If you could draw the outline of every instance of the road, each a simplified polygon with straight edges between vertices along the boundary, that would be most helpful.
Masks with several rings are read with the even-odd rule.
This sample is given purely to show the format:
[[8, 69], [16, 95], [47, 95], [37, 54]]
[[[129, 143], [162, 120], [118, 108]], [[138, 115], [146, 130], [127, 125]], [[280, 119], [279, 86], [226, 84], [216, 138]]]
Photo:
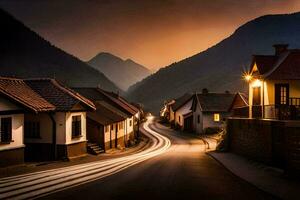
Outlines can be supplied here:
[[173, 131], [153, 121], [148, 121], [143, 127], [145, 133], [151, 138], [151, 146], [146, 150], [133, 155], [111, 159], [107, 161], [96, 162], [58, 169], [23, 175], [4, 179], [0, 179], [0, 199], [9, 197], [15, 199], [37, 198], [44, 199], [152, 199], [272, 199], [272, 197], [264, 193], [233, 175], [212, 158], [205, 154], [205, 146], [202, 140], [191, 137], [179, 135]]

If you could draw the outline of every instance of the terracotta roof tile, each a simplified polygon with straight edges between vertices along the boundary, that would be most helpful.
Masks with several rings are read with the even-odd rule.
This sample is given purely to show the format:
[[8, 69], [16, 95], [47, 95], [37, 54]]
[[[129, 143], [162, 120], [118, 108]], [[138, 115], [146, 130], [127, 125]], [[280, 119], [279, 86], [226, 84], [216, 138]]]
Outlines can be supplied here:
[[26, 84], [27, 84], [37, 93], [45, 99], [56, 107], [56, 110], [61, 111], [67, 111], [73, 108], [76, 104], [81, 103], [83, 104], [90, 109], [96, 110], [94, 109], [96, 109], [94, 105], [91, 101], [70, 89], [63, 86], [53, 79], [27, 79], [29, 80], [25, 80]]
[[0, 77], [0, 92], [12, 100], [23, 105], [24, 106], [36, 112], [45, 111], [51, 111], [55, 110], [55, 106], [49, 102], [30, 88], [25, 82], [21, 79], [8, 78]]

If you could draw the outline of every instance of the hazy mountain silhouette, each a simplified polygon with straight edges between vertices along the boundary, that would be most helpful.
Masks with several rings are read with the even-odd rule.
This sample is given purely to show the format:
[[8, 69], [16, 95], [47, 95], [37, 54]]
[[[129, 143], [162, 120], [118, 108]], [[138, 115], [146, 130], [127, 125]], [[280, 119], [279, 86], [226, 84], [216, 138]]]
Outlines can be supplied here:
[[129, 59], [125, 60], [122, 59], [116, 56], [109, 53], [100, 53], [97, 55], [89, 61], [87, 63], [104, 74], [119, 87], [123, 90], [126, 91], [129, 87], [130, 86], [139, 81], [140, 81], [151, 74], [151, 71], [143, 66]]
[[47, 41], [10, 15], [4, 11], [0, 9], [0, 23], [1, 27], [0, 36], [0, 76], [10, 76], [22, 78], [45, 77], [54, 77], [67, 85], [75, 87], [86, 86], [99, 86], [102, 88], [109, 90], [119, 90], [116, 86], [101, 73], [75, 57], [52, 45]]
[[174, 63], [162, 69], [138, 83], [129, 88], [128, 97], [132, 100], [140, 102], [150, 109], [157, 111], [163, 100], [171, 98], [177, 97], [187, 92], [201, 91], [202, 88], [207, 88], [211, 91], [218, 91], [223, 92], [226, 90], [247, 92], [247, 84], [241, 78], [243, 70], [248, 68], [253, 54], [273, 54], [274, 52], [272, 45], [276, 43], [288, 43], [290, 48], [300, 48], [300, 12], [295, 14], [277, 15], [269, 15], [260, 17], [245, 24], [236, 30], [233, 34], [216, 45], [200, 53], [176, 63]]

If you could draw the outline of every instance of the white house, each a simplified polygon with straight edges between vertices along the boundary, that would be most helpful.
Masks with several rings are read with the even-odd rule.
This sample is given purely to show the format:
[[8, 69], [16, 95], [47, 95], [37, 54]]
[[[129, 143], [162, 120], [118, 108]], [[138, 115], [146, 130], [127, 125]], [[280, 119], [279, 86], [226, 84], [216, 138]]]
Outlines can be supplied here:
[[0, 165], [8, 165], [21, 163], [25, 160], [44, 160], [60, 158], [70, 158], [86, 154], [86, 149], [85, 143], [86, 141], [86, 111], [95, 109], [94, 104], [85, 98], [58, 83], [52, 79], [44, 79], [26, 80], [10, 78], [0, 78], [0, 92], [1, 96], [0, 101], [1, 127], [0, 160]]
[[235, 98], [236, 94], [224, 93], [215, 93], [203, 92], [200, 94], [195, 94], [193, 100], [193, 104], [191, 108], [193, 115], [193, 130], [197, 133], [202, 133], [208, 128], [221, 128], [225, 119], [231, 115], [231, 108]]

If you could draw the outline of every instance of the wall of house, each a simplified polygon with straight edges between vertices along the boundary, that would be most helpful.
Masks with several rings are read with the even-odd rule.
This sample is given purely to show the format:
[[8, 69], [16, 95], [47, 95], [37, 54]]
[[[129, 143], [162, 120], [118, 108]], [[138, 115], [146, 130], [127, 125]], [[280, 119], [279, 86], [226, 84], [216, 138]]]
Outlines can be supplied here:
[[24, 114], [14, 114], [10, 115], [1, 115], [0, 118], [9, 117], [13, 118], [12, 119], [12, 141], [9, 143], [0, 143], [0, 151], [13, 149], [22, 148], [24, 147], [23, 137], [24, 121]]
[[[222, 112], [214, 112], [216, 113], [212, 112], [213, 113], [209, 112], [204, 112], [202, 116], [203, 116], [202, 121], [203, 119], [203, 130], [207, 129], [205, 128], [214, 127], [218, 127], [222, 128], [223, 127], [225, 123], [225, 119], [230, 116], [230, 115], [229, 111], [228, 113]], [[220, 121], [214, 121], [214, 114], [219, 114], [220, 116]]]
[[40, 138], [31, 138], [25, 137], [24, 139], [25, 143], [52, 143], [52, 134], [53, 136], [52, 127], [52, 122], [50, 117], [49, 114], [45, 113], [36, 114], [34, 113], [26, 113], [24, 118], [25, 122], [39, 122], [40, 124]]
[[280, 84], [280, 83], [284, 84], [288, 83], [289, 85], [289, 91], [290, 97], [295, 97], [300, 98], [300, 80], [292, 80], [288, 81], [282, 80], [269, 80], [266, 82], [267, 88], [267, 94], [265, 98], [265, 105], [274, 105], [275, 103], [275, 84]]
[[3, 97], [0, 97], [0, 111], [4, 111], [15, 110], [21, 109], [20, 107], [10, 101]]
[[[203, 132], [203, 116], [200, 108], [198, 104], [197, 104], [196, 108], [193, 114], [193, 119], [194, 131], [199, 134]], [[200, 121], [198, 123], [198, 116], [200, 117]]]
[[184, 125], [184, 120], [183, 115], [187, 114], [187, 113], [191, 112], [191, 109], [193, 100], [191, 99], [175, 112], [175, 124], [180, 126], [183, 127]]
[[[65, 139], [65, 143], [63, 143], [64, 141], [62, 137], [59, 141], [58, 139], [58, 144], [71, 144], [75, 143], [84, 142], [86, 141], [86, 112], [67, 112], [65, 116], [66, 116], [65, 121], [65, 128], [66, 126], [65, 132], [66, 136]], [[81, 116], [81, 137], [77, 138], [72, 138], [72, 117], [79, 115]], [[62, 128], [59, 128], [57, 134], [64, 134]]]

